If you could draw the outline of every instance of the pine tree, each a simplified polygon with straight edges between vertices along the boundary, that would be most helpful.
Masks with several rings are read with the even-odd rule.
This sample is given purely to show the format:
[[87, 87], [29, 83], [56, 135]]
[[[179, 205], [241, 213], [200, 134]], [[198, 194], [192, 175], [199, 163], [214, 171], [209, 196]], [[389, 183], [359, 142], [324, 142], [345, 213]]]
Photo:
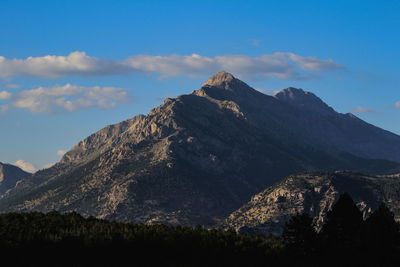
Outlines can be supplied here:
[[399, 242], [399, 227], [394, 218], [394, 215], [385, 204], [381, 204], [378, 209], [371, 214], [365, 221], [362, 226], [362, 231], [361, 236], [364, 247], [365, 246], [376, 251], [379, 250], [390, 250], [394, 249]]
[[330, 247], [332, 249], [342, 250], [344, 251], [349, 249], [354, 248], [360, 227], [363, 220], [362, 212], [358, 208], [354, 203], [352, 199], [349, 194], [345, 193], [339, 197], [337, 202], [333, 205], [331, 210], [327, 214], [326, 222], [321, 230], [321, 234], [322, 240], [326, 247]]
[[307, 214], [295, 214], [286, 224], [282, 236], [284, 242], [290, 251], [300, 256], [304, 256], [311, 255], [314, 251], [316, 239], [316, 232], [313, 223], [313, 219]]

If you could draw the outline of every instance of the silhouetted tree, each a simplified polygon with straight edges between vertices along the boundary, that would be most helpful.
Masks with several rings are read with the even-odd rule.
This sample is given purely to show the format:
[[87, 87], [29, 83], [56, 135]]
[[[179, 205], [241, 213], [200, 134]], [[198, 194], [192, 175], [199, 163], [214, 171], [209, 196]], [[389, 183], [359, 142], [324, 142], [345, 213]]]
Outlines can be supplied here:
[[300, 256], [310, 255], [314, 252], [316, 239], [316, 232], [314, 227], [313, 220], [308, 214], [296, 214], [286, 223], [283, 231], [282, 238], [290, 253], [294, 253]]
[[346, 250], [354, 246], [354, 243], [359, 231], [363, 218], [362, 213], [354, 203], [352, 199], [349, 194], [345, 193], [339, 197], [337, 202], [333, 205], [331, 210], [327, 212], [326, 222], [323, 226], [321, 233], [321, 236], [324, 242], [331, 247], [334, 248]]
[[399, 243], [399, 227], [394, 218], [394, 215], [385, 204], [381, 204], [378, 209], [371, 214], [363, 223], [361, 233], [361, 239], [363, 246], [370, 250], [379, 251], [384, 251], [393, 250]]

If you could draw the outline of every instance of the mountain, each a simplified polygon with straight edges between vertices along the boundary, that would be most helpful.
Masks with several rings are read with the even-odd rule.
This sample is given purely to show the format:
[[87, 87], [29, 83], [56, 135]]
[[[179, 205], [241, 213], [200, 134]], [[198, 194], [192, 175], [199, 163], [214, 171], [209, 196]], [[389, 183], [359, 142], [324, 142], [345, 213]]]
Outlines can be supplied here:
[[318, 113], [322, 113], [326, 115], [333, 114], [337, 113], [330, 107], [314, 94], [297, 88], [290, 87], [275, 93], [274, 97], [284, 102], [300, 108], [302, 109], [306, 109], [310, 111], [314, 111]]
[[332, 173], [320, 172], [305, 173], [290, 176], [284, 179], [280, 182], [253, 196], [249, 202], [229, 216], [221, 226], [225, 228], [235, 228], [237, 231], [256, 234], [281, 234], [284, 225], [295, 213], [307, 213], [314, 218], [318, 229], [322, 226], [327, 212], [332, 206], [342, 193], [346, 192], [350, 194], [357, 205], [363, 212], [365, 218], [383, 202], [394, 212], [396, 220], [400, 220], [400, 200], [399, 196], [400, 188], [400, 174], [394, 175], [368, 175], [347, 171], [337, 171]]
[[[400, 162], [399, 144], [399, 136], [374, 126], [363, 121], [351, 113], [343, 114], [338, 113], [326, 104], [313, 93], [290, 87], [277, 93], [274, 97], [297, 108], [308, 112], [309, 116], [322, 115], [329, 121], [322, 122], [317, 119], [313, 121], [308, 120], [303, 122], [306, 131], [313, 136], [314, 140], [320, 143], [325, 143], [326, 145], [333, 144], [337, 149], [363, 157], [368, 158], [380, 158]], [[392, 145], [396, 146], [391, 148]]]
[[4, 194], [7, 190], [14, 188], [18, 182], [25, 178], [26, 178], [32, 175], [31, 174], [27, 172], [24, 171], [18, 167], [10, 164], [5, 164], [0, 162], [0, 194]]
[[[226, 72], [219, 72], [204, 83], [201, 88], [187, 95], [166, 99], [163, 104], [144, 115], [139, 115], [128, 120], [104, 128], [83, 140], [63, 156], [62, 160], [49, 169], [39, 171], [19, 184], [16, 188], [1, 196], [0, 211], [76, 211], [86, 216], [125, 221], [192, 225], [197, 224], [210, 225], [216, 223], [248, 201], [250, 197], [290, 174], [310, 170], [326, 170], [349, 169], [371, 173], [389, 173], [400, 172], [400, 137], [366, 123], [352, 115], [338, 113], [328, 108], [316, 96], [297, 89], [289, 88], [273, 97], [263, 94]], [[288, 91], [295, 91], [297, 95], [291, 95]]]

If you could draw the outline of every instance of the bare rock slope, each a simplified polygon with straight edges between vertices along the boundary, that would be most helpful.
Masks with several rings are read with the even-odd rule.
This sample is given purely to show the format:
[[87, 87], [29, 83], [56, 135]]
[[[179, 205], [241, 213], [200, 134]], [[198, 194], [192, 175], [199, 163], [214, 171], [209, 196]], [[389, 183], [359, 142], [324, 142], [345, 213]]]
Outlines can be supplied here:
[[395, 214], [397, 220], [400, 220], [400, 175], [368, 175], [347, 171], [339, 171], [331, 173], [316, 172], [293, 175], [289, 176], [282, 181], [253, 196], [249, 202], [229, 216], [222, 224], [224, 228], [233, 228], [240, 232], [259, 234], [281, 234], [284, 225], [295, 213], [306, 213], [314, 217], [317, 228], [322, 227], [327, 212], [332, 206], [342, 193], [346, 192], [350, 194], [360, 209], [362, 210], [365, 217], [378, 207], [381, 203], [385, 203]]
[[[400, 137], [366, 123], [352, 115], [338, 113], [331, 109], [309, 109], [308, 101], [301, 100], [302, 105], [296, 105], [297, 98], [283, 99], [278, 95], [274, 97], [262, 94], [226, 72], [220, 72], [205, 82], [201, 88], [188, 95], [183, 95], [173, 99], [169, 99], [146, 115], [139, 115], [123, 122], [105, 127], [77, 144], [73, 149], [66, 153], [60, 162], [48, 169], [37, 172], [30, 178], [26, 179], [0, 199], [0, 211], [47, 211], [55, 209], [62, 212], [75, 211], [87, 216], [135, 222], [181, 224], [214, 224], [248, 201], [250, 197], [288, 175], [299, 171], [349, 169], [375, 173], [390, 173], [399, 171], [400, 152]], [[283, 93], [293, 90], [300, 94], [308, 94], [300, 89], [284, 89]], [[326, 105], [314, 95], [310, 95], [316, 104]]]

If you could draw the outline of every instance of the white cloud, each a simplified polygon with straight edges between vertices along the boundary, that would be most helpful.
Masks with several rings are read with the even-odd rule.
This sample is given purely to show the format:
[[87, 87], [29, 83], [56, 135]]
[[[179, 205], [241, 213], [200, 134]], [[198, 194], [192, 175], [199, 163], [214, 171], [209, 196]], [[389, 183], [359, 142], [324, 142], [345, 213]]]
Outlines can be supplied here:
[[7, 91], [0, 91], [0, 100], [9, 99], [11, 98], [12, 94]]
[[16, 166], [17, 166], [23, 170], [27, 172], [33, 173], [37, 171], [37, 167], [33, 164], [25, 161], [23, 160], [18, 160], [13, 164]]
[[395, 103], [395, 107], [398, 108], [400, 108], [400, 101], [399, 101]]
[[23, 91], [17, 94], [11, 105], [16, 108], [28, 109], [32, 112], [41, 112], [52, 113], [64, 111], [72, 112], [73, 111], [95, 107], [103, 109], [107, 109], [115, 107], [117, 104], [128, 101], [129, 99], [127, 91], [121, 88], [96, 86], [90, 87], [78, 86], [67, 84], [66, 85], [50, 87], [49, 88], [41, 87], [35, 89]]
[[112, 61], [88, 56], [83, 52], [76, 51], [71, 53], [67, 56], [57, 56], [51, 55], [40, 57], [29, 57], [25, 59], [7, 59], [4, 57], [0, 57], [0, 77], [23, 76], [34, 76], [48, 78], [54, 78], [73, 75], [98, 75], [122, 73], [125, 67], [120, 63]]
[[166, 76], [183, 75], [196, 76], [204, 74], [211, 74], [221, 70], [228, 71], [243, 78], [252, 79], [265, 79], [273, 77], [283, 79], [305, 79], [316, 75], [319, 71], [340, 69], [340, 66], [332, 61], [326, 61], [315, 58], [306, 58], [290, 53], [279, 53], [269, 54], [256, 57], [252, 57], [240, 55], [235, 55], [217, 56], [212, 58], [202, 56], [195, 54], [188, 56], [173, 55], [171, 56], [144, 56], [142, 55], [128, 58], [126, 61], [132, 68], [147, 72], [154, 72]]
[[51, 167], [56, 163], [48, 163], [50, 164], [46, 164], [42, 166], [42, 169], [46, 169]]
[[301, 68], [311, 70], [318, 70], [316, 71], [325, 70], [333, 70], [341, 68], [341, 66], [333, 61], [334, 60], [321, 60], [317, 58], [313, 57], [305, 57], [297, 55], [293, 53], [279, 53], [277, 54], [282, 54], [290, 58], [292, 61], [297, 63]]
[[359, 106], [361, 107], [357, 107], [352, 110], [352, 112], [357, 113], [361, 113], [372, 112], [375, 110], [368, 108], [363, 107]]
[[63, 156], [66, 152], [67, 151], [61, 149], [59, 150], [55, 153], [59, 156]]
[[313, 57], [305, 57], [297, 55], [293, 53], [281, 52], [266, 54], [255, 57], [240, 55], [224, 55], [212, 57], [201, 56], [197, 54], [187, 55], [172, 55], [164, 56], [142, 55], [137, 55], [129, 57], [123, 60], [110, 60], [87, 56], [85, 52], [73, 52], [66, 56], [58, 56], [30, 57], [23, 59], [8, 59], [4, 57], [0, 57], [0, 77], [6, 78], [14, 76], [33, 76], [45, 78], [54, 78], [74, 75], [87, 76], [98, 76], [118, 74], [141, 73], [157, 73], [162, 77], [178, 75], [183, 75], [192, 77], [196, 77], [200, 75], [209, 75], [221, 70], [228, 71], [239, 77], [250, 79], [265, 79], [273, 77], [284, 79], [298, 79], [313, 78], [317, 77], [319, 72], [324, 71], [332, 71], [343, 68], [332, 60], [324, 60]]
[[281, 91], [282, 90], [268, 89], [260, 88], [256, 88], [254, 89], [264, 94], [270, 95], [274, 95]]

